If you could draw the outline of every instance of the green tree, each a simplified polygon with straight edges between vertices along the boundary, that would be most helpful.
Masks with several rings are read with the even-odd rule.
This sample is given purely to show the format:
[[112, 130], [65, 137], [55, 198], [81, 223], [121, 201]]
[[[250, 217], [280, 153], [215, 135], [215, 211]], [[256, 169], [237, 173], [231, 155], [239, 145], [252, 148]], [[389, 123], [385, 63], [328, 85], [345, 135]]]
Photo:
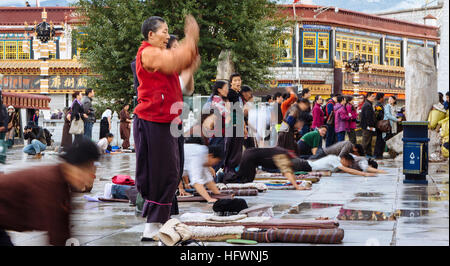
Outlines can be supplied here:
[[237, 72], [241, 73], [244, 83], [249, 85], [256, 89], [260, 87], [270, 78], [268, 67], [273, 66], [280, 52], [272, 46], [282, 35], [282, 29], [290, 26], [285, 17], [279, 13], [275, 3], [269, 0], [229, 0], [225, 1], [207, 0], [79, 0], [77, 4], [80, 9], [81, 15], [87, 19], [86, 25], [78, 29], [87, 34], [76, 36], [80, 39], [87, 50], [83, 59], [95, 73], [99, 74], [102, 78], [92, 80], [91, 84], [99, 92], [99, 96], [120, 101], [130, 101], [134, 94], [132, 87], [133, 81], [130, 65], [143, 38], [140, 30], [142, 22], [147, 18], [154, 15], [163, 17], [167, 22], [170, 32], [182, 38], [184, 33], [184, 17], [188, 14], [194, 15], [200, 27], [200, 34], [199, 51], [202, 57], [202, 64], [195, 76], [196, 93], [209, 93], [212, 82], [216, 76], [218, 57], [221, 51], [225, 49], [233, 52], [233, 60]]

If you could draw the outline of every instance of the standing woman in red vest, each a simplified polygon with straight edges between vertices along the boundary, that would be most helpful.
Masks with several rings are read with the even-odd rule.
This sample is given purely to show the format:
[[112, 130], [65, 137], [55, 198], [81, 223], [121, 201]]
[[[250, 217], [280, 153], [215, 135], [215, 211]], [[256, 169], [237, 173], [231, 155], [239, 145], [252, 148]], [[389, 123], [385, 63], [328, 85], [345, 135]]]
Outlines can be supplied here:
[[154, 238], [162, 225], [169, 219], [172, 202], [177, 188], [180, 168], [179, 157], [178, 137], [171, 134], [171, 123], [178, 123], [178, 117], [181, 112], [181, 108], [175, 113], [170, 111], [173, 105], [183, 103], [182, 90], [179, 76], [186, 72], [193, 73], [192, 69], [197, 67], [197, 45], [199, 38], [199, 27], [193, 16], [187, 16], [185, 23], [185, 38], [177, 48], [165, 49], [170, 38], [168, 26], [162, 18], [154, 16], [143, 22], [142, 33], [145, 39], [138, 51], [136, 58], [136, 70], [139, 83], [138, 91], [138, 104], [134, 112], [136, 116], [133, 127], [136, 155], [136, 181], [137, 189], [145, 200], [143, 214], [147, 219], [142, 240], [149, 240]]

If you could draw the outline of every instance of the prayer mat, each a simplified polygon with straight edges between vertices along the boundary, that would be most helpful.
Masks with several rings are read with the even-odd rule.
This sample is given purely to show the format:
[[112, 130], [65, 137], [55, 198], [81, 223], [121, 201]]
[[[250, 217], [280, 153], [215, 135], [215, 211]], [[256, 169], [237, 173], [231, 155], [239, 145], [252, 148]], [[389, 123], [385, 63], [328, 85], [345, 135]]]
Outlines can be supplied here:
[[344, 230], [340, 228], [334, 229], [306, 229], [302, 230], [296, 229], [270, 229], [257, 232], [245, 231], [241, 236], [242, 239], [254, 240], [260, 242], [270, 243], [272, 242], [295, 243], [302, 243], [325, 244], [336, 244], [341, 243], [344, 237]]
[[[255, 178], [255, 182], [263, 181], [267, 181], [268, 183], [272, 180], [287, 180], [287, 178], [282, 175], [277, 175], [275, 176], [260, 176]], [[296, 178], [297, 180], [301, 180], [310, 181], [314, 183], [316, 183], [320, 181], [320, 177], [316, 176], [304, 175], [297, 175]]]
[[273, 218], [266, 221], [260, 222], [243, 222], [225, 223], [203, 222], [183, 222], [187, 225], [194, 226], [237, 226], [241, 225], [247, 228], [254, 228], [267, 229], [271, 228], [284, 229], [333, 229], [338, 227], [339, 223], [335, 221], [331, 220], [315, 220], [293, 219], [279, 219]]
[[[278, 181], [273, 181], [269, 183], [265, 183], [267, 187], [271, 190], [291, 190], [295, 189], [293, 185], [289, 182], [285, 182], [285, 181], [280, 180]], [[297, 184], [301, 186], [302, 186], [303, 180], [301, 181], [297, 181]], [[312, 186], [308, 186], [306, 187], [310, 187]]]
[[221, 183], [217, 183], [216, 186], [217, 186], [219, 190], [238, 189], [257, 189], [259, 193], [260, 192], [263, 192], [267, 190], [267, 188], [264, 184], [258, 183], [231, 183], [225, 184]]
[[107, 198], [99, 197], [98, 200], [104, 202], [114, 202], [129, 203], [129, 200], [127, 199], [121, 199]]
[[233, 194], [236, 196], [257, 196], [258, 194], [258, 190], [256, 189], [225, 189], [219, 191], [223, 194]]
[[[201, 196], [192, 196], [184, 197], [178, 196], [177, 198], [178, 202], [206, 202], [206, 200]], [[231, 194], [226, 194], [228, 195], [211, 195], [211, 197], [218, 199], [233, 199], [235, 195]]]

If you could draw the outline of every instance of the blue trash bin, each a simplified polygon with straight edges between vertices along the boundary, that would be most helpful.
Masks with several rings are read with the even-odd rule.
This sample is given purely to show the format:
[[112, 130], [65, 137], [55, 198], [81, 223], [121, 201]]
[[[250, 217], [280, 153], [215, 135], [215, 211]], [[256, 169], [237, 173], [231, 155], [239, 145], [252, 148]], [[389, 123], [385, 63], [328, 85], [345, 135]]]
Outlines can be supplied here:
[[428, 184], [426, 177], [428, 173], [428, 143], [430, 139], [428, 137], [428, 121], [406, 121], [402, 123], [404, 135], [402, 140], [404, 144], [403, 149], [403, 172], [405, 176], [404, 183], [424, 184]]

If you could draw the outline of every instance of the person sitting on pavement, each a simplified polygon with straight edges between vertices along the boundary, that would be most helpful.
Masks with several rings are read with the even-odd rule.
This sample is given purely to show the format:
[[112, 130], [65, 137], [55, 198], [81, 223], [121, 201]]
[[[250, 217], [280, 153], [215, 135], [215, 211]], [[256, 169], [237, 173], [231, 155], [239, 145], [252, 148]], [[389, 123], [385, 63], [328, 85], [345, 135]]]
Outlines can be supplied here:
[[111, 133], [107, 133], [106, 136], [98, 141], [97, 145], [99, 149], [103, 154], [108, 153], [119, 153], [117, 152], [112, 152], [112, 148], [110, 144], [111, 144], [114, 138], [114, 135]]
[[23, 152], [29, 155], [35, 155], [40, 158], [42, 152], [46, 150], [47, 145], [47, 141], [45, 131], [41, 127], [37, 126], [34, 126], [31, 121], [24, 129], [24, 139], [29, 141], [28, 145], [24, 147]]
[[[213, 203], [217, 201], [217, 199], [212, 198], [206, 190], [205, 186], [215, 195], [221, 194], [214, 181], [215, 173], [214, 169], [212, 167], [221, 161], [223, 157], [222, 150], [219, 146], [208, 146], [192, 143], [186, 143], [184, 146], [184, 168], [185, 174], [182, 175], [189, 177], [190, 185], [209, 203]], [[184, 190], [180, 182], [179, 190], [180, 194], [184, 194]]]
[[312, 155], [315, 155], [318, 149], [322, 146], [323, 138], [326, 136], [328, 128], [326, 125], [322, 125], [324, 126], [321, 126], [315, 130], [306, 134], [302, 137], [298, 143], [298, 147], [300, 157], [308, 158]]

